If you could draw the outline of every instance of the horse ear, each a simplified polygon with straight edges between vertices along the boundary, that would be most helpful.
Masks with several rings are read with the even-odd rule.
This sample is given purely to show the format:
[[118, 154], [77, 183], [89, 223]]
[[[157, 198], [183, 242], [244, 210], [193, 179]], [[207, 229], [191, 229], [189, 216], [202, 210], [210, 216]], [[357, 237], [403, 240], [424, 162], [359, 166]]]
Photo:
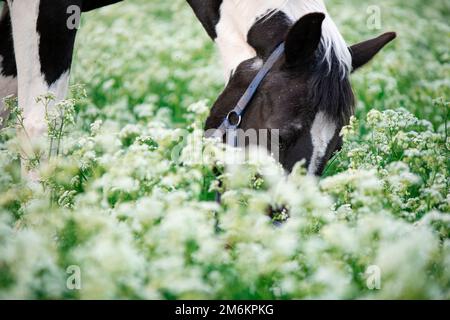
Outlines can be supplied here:
[[396, 38], [396, 32], [390, 32], [382, 35], [376, 38], [362, 42], [352, 46], [349, 48], [352, 55], [352, 61], [353, 71], [354, 71], [368, 63], [383, 47]]
[[325, 14], [317, 12], [315, 13], [311, 13], [304, 16], [290, 29], [287, 35], [285, 43], [286, 57], [286, 64], [289, 66], [295, 66], [312, 58], [319, 45], [322, 34], [322, 23], [325, 18]]

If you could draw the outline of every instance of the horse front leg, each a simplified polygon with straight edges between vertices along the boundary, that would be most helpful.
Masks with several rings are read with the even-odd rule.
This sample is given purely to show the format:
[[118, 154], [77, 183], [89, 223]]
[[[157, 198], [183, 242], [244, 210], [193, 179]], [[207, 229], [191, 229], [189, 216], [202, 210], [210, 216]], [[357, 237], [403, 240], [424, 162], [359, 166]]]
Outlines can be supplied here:
[[37, 101], [38, 97], [48, 93], [54, 95], [55, 99], [47, 106], [47, 110], [51, 110], [54, 105], [66, 97], [68, 87], [70, 70], [76, 33], [76, 28], [71, 28], [67, 21], [69, 17], [68, 10], [70, 6], [77, 5], [81, 8], [82, 0], [8, 0], [11, 18], [18, 78], [18, 102], [23, 111], [23, 129], [20, 135], [20, 143], [23, 157], [28, 160], [23, 161], [22, 167], [25, 174], [34, 181], [38, 179], [36, 172], [28, 167], [30, 158], [45, 160], [45, 153], [37, 151], [39, 147], [47, 145], [46, 137], [47, 127], [45, 119], [46, 109], [42, 103]]
[[17, 72], [15, 60], [12, 36], [11, 21], [9, 14], [8, 6], [5, 4], [1, 13], [0, 11], [0, 119], [0, 129], [3, 128], [8, 117], [8, 111], [5, 107], [3, 101], [4, 98], [10, 95], [17, 95]]

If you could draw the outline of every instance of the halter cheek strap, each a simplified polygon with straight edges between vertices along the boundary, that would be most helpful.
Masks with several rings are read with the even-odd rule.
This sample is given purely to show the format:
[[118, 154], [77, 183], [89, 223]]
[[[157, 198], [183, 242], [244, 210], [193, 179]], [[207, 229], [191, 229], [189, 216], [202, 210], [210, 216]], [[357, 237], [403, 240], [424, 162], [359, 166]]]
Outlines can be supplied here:
[[285, 50], [285, 44], [281, 43], [272, 53], [257, 74], [238, 102], [234, 109], [230, 111], [222, 123], [212, 136], [209, 136], [213, 138], [222, 138], [226, 134], [228, 135], [227, 140], [229, 144], [236, 147], [238, 143], [237, 138], [237, 130], [242, 121], [242, 117], [247, 107], [266, 76], [278, 60], [283, 54]]

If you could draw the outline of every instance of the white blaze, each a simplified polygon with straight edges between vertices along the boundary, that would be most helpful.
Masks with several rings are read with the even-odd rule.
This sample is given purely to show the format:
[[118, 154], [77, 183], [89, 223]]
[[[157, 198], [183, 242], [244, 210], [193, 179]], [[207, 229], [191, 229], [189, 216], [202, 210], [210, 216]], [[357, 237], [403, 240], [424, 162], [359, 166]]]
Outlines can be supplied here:
[[327, 149], [330, 142], [333, 138], [336, 132], [337, 128], [336, 124], [332, 120], [328, 119], [327, 115], [322, 111], [317, 113], [310, 132], [312, 138], [313, 152], [310, 164], [308, 168], [308, 173], [312, 175], [316, 174], [320, 164], [326, 154]]

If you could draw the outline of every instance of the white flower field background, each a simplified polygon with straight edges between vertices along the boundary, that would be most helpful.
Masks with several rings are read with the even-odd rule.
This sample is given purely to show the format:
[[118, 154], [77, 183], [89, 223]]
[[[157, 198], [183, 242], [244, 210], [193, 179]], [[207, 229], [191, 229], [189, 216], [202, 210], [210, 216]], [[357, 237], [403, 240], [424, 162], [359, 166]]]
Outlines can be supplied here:
[[[82, 19], [73, 67], [72, 94], [47, 116], [49, 145], [41, 146], [51, 160], [26, 159], [40, 173], [41, 183], [33, 184], [22, 179], [16, 132], [21, 123], [21, 111], [13, 97], [7, 101], [12, 111], [7, 127], [0, 132], [0, 298], [51, 299], [318, 299], [450, 299], [450, 140], [448, 135], [450, 82], [450, 9], [448, 1], [380, 0], [373, 9], [367, 1], [329, 0], [328, 7], [349, 44], [389, 31], [396, 31], [399, 37], [374, 59], [372, 63], [351, 77], [357, 99], [356, 115], [343, 131], [345, 147], [331, 159], [322, 178], [307, 177], [300, 164], [288, 178], [270, 157], [259, 153], [256, 160], [233, 165], [226, 163], [223, 147], [215, 141], [202, 139], [199, 130], [224, 84], [218, 54], [184, 0], [132, 0], [85, 15]], [[208, 157], [202, 161], [193, 160], [206, 149]], [[215, 201], [216, 190], [222, 194], [221, 204]], [[43, 108], [53, 97], [41, 97]]]

